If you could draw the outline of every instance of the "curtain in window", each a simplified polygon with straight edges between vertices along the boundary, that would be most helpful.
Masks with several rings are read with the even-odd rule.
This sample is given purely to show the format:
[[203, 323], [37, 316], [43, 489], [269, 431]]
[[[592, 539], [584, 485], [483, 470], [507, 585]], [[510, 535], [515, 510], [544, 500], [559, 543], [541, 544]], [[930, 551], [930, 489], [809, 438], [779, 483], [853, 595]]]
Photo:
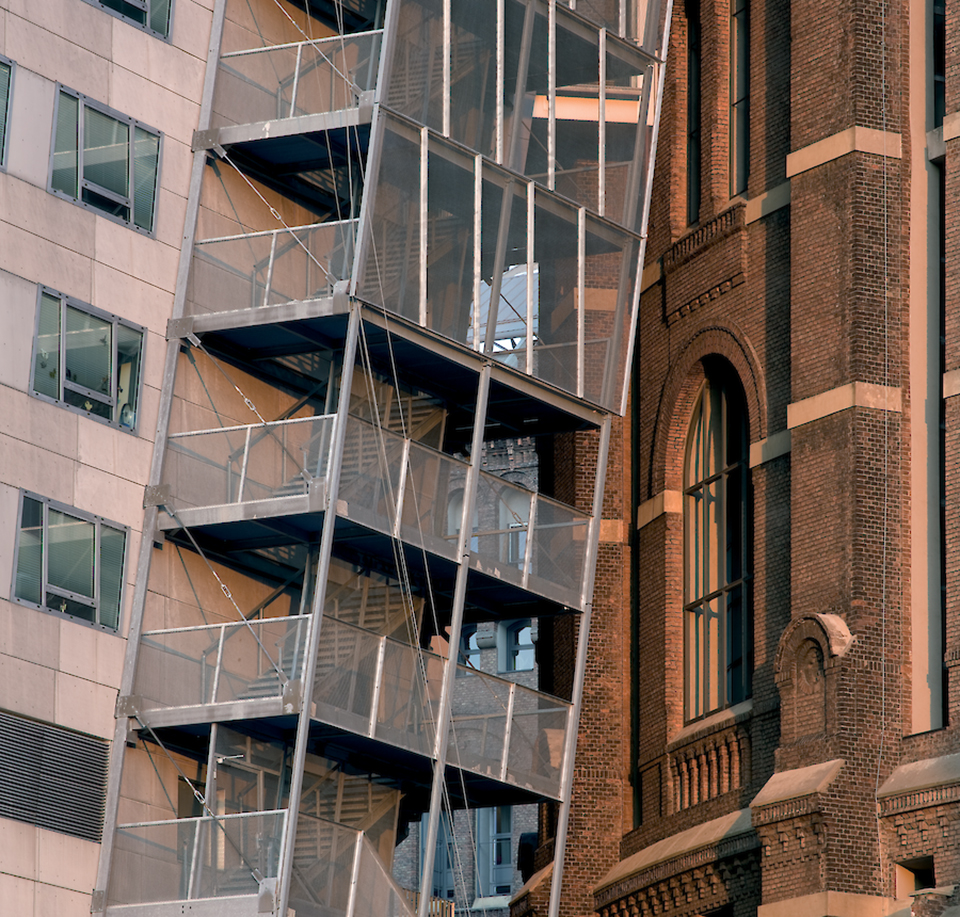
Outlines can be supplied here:
[[136, 225], [148, 231], [153, 227], [159, 155], [159, 137], [136, 126], [134, 130], [134, 174], [133, 217]]

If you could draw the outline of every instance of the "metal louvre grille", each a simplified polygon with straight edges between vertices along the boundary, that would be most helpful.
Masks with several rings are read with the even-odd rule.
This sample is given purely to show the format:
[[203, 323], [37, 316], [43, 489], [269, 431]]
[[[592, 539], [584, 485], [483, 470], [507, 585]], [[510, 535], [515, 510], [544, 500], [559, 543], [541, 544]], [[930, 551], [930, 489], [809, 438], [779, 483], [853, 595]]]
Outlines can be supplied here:
[[26, 822], [80, 838], [100, 842], [102, 831], [109, 745], [106, 741], [58, 727], [40, 723], [0, 712], [0, 816]]

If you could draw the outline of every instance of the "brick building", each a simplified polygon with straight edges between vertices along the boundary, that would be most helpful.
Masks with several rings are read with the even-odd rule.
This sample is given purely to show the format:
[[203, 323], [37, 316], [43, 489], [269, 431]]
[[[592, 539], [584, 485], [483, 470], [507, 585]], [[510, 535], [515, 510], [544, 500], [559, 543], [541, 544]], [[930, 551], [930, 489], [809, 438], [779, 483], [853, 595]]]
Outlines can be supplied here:
[[[643, 289], [631, 411], [618, 432], [608, 480], [564, 883], [563, 915], [761, 917], [960, 913], [960, 432], [960, 182], [960, 13], [953, 4], [679, 0], [674, 5]], [[543, 808], [537, 874], [513, 900], [512, 915], [540, 914], [550, 866], [554, 812]], [[562, 649], [572, 636], [558, 627], [552, 637]], [[570, 448], [589, 451], [591, 439], [579, 436]]]

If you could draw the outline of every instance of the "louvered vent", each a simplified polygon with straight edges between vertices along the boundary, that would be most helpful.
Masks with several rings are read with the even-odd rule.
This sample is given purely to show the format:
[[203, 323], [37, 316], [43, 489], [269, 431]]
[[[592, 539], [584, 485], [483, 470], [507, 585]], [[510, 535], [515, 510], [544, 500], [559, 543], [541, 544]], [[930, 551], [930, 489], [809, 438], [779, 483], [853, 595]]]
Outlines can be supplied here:
[[25, 822], [77, 837], [99, 842], [102, 831], [109, 745], [105, 741], [62, 728], [37, 722], [0, 712], [0, 816]]

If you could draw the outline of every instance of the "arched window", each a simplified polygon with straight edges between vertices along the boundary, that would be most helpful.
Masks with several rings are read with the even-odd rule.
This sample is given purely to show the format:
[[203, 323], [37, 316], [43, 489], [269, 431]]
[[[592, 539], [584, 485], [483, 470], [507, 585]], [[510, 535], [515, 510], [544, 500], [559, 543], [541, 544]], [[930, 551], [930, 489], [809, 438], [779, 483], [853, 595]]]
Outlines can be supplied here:
[[747, 698], [751, 691], [752, 629], [748, 603], [747, 433], [744, 400], [737, 382], [718, 374], [707, 377], [696, 403], [687, 440], [684, 473], [684, 659], [685, 719], [690, 721]]

